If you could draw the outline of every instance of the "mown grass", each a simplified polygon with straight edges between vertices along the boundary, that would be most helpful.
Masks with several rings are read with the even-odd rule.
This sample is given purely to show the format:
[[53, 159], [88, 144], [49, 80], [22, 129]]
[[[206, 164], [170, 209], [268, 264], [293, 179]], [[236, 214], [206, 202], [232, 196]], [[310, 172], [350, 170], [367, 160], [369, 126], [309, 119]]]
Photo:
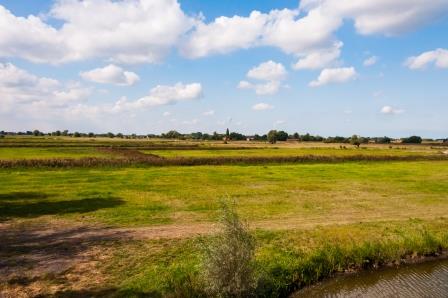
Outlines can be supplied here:
[[[90, 204], [87, 199], [99, 199], [115, 198], [123, 202], [112, 208], [100, 208], [87, 213], [77, 212], [58, 214], [44, 208], [40, 215], [49, 215], [64, 218], [110, 224], [138, 226], [164, 223], [183, 224], [214, 221], [218, 205], [217, 200], [223, 196], [231, 196], [239, 202], [241, 215], [251, 221], [283, 221], [294, 226], [302, 226], [324, 223], [350, 222], [376, 220], [394, 220], [417, 216], [440, 216], [448, 213], [448, 161], [424, 161], [420, 162], [392, 162], [317, 164], [253, 166], [219, 166], [136, 168], [65, 169], [54, 170], [34, 169], [0, 169], [0, 220], [23, 220], [30, 217], [9, 210], [33, 203], [50, 206], [54, 203], [68, 201]], [[42, 195], [30, 198], [26, 194], [31, 191]]]
[[[256, 294], [261, 297], [284, 297], [297, 289], [310, 284], [339, 272], [374, 268], [386, 264], [400, 264], [404, 258], [416, 257], [434, 254], [448, 248], [448, 218], [441, 218], [430, 221], [411, 219], [405, 221], [366, 223], [320, 227], [310, 230], [285, 230], [273, 232], [259, 229], [255, 234], [257, 242], [256, 259], [257, 281]], [[201, 277], [202, 265], [198, 239], [182, 240], [133, 241], [117, 246], [113, 261], [101, 269], [111, 274], [110, 283], [116, 287], [116, 295], [135, 293], [163, 296], [168, 295], [183, 297], [204, 295]]]
[[395, 146], [390, 149], [386, 147], [367, 147], [355, 148], [349, 145], [343, 145], [347, 148], [322, 147], [308, 148], [286, 148], [282, 147], [278, 148], [258, 148], [218, 150], [213, 149], [191, 150], [142, 150], [143, 153], [158, 155], [162, 157], [259, 157], [298, 156], [315, 155], [322, 156], [352, 156], [356, 155], [379, 156], [412, 156], [416, 155], [421, 156], [440, 154], [440, 150], [432, 149], [428, 147], [399, 147]]
[[60, 147], [50, 148], [28, 147], [0, 147], [0, 160], [8, 160], [31, 159], [43, 159], [66, 158], [73, 158], [78, 159], [88, 157], [110, 157], [110, 155], [105, 152], [102, 152], [94, 148], [78, 147]]
[[[370, 147], [366, 149], [312, 148], [291, 148], [237, 149], [205, 150], [199, 146], [194, 150], [164, 150], [147, 152], [163, 156], [174, 162], [168, 166], [149, 167], [136, 163], [142, 157], [131, 152], [115, 154], [112, 150], [98, 150], [92, 147], [74, 147], [69, 139], [66, 147], [52, 148], [48, 140], [41, 140], [40, 147], [0, 148], [0, 158], [42, 160], [55, 159], [70, 164], [73, 160], [93, 162], [85, 167], [38, 168], [18, 167], [0, 169], [0, 223], [17, 223], [26, 228], [36, 223], [53, 224], [61, 221], [65, 224], [88, 224], [118, 227], [187, 227], [193, 230], [198, 226], [216, 222], [220, 198], [230, 197], [236, 200], [240, 215], [248, 220], [257, 241], [256, 256], [257, 294], [261, 296], [284, 296], [296, 289], [343, 270], [356, 270], [392, 262], [399, 262], [403, 256], [432, 254], [448, 248], [448, 160], [411, 160], [439, 155], [438, 151], [424, 146], [411, 146], [407, 149], [394, 149]], [[198, 239], [187, 237], [180, 239], [145, 240], [121, 240], [103, 245], [113, 254], [97, 267], [107, 279], [103, 289], [74, 289], [71, 296], [80, 296], [92, 293], [131, 297], [144, 296], [173, 296], [182, 297], [203, 295], [203, 282], [200, 277], [202, 257], [197, 240], [208, 241], [212, 236], [202, 236]], [[265, 163], [284, 160], [296, 156], [324, 156], [318, 163]], [[227, 157], [233, 164], [186, 166], [188, 161], [221, 161]], [[92, 167], [97, 160], [120, 160], [117, 167], [109, 167], [107, 162], [100, 167]], [[240, 159], [246, 156], [259, 164], [243, 164]], [[83, 280], [95, 279], [94, 273], [83, 272]], [[365, 156], [364, 162], [349, 159], [359, 155]], [[410, 156], [409, 160], [396, 161], [392, 158], [406, 158]], [[185, 166], [176, 166], [175, 162], [182, 161]]]

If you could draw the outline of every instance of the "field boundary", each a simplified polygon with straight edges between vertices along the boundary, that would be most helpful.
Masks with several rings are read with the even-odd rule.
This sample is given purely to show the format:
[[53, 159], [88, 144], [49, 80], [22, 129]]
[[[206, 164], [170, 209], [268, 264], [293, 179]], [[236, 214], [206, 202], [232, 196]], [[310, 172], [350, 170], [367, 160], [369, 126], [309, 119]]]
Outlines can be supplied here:
[[414, 155], [394, 156], [390, 155], [376, 156], [363, 155], [361, 154], [349, 156], [330, 156], [314, 155], [292, 156], [281, 156], [221, 157], [163, 157], [153, 154], [145, 154], [135, 149], [113, 148], [97, 148], [102, 152], [118, 156], [114, 158], [109, 158], [87, 157], [75, 159], [71, 158], [31, 159], [0, 160], [0, 168], [40, 167], [47, 168], [93, 167], [105, 167], [142, 166], [189, 166], [212, 165], [233, 165], [237, 164], [246, 165], [275, 164], [320, 163], [363, 162], [400, 161], [444, 161], [448, 160], [448, 155], [438, 155], [418, 156]]

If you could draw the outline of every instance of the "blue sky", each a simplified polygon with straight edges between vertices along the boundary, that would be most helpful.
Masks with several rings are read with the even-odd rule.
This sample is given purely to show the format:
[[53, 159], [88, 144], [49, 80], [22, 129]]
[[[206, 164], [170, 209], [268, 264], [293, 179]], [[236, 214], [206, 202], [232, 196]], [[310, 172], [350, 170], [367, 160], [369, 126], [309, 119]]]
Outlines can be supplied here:
[[0, 130], [48, 130], [65, 129], [90, 132], [158, 133], [173, 129], [183, 132], [203, 131], [208, 132], [230, 130], [246, 133], [264, 133], [273, 128], [293, 132], [329, 135], [405, 136], [415, 134], [427, 137], [448, 137], [448, 0], [413, 1], [360, 1], [311, 0], [301, 1], [211, 1], [153, 0], [117, 1], [101, 0], [79, 1], [0, 1]]

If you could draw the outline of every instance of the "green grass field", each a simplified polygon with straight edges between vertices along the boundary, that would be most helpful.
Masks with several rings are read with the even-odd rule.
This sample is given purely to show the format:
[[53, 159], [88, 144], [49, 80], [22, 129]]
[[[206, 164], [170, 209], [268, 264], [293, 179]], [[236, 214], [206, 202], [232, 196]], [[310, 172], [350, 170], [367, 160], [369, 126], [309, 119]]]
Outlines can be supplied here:
[[[0, 292], [12, 296], [24, 293], [28, 295], [49, 294], [64, 296], [171, 296], [182, 297], [200, 294], [201, 251], [197, 243], [209, 240], [218, 216], [220, 199], [234, 200], [241, 216], [247, 220], [257, 240], [256, 258], [257, 274], [265, 282], [258, 288], [266, 296], [286, 295], [295, 289], [338, 271], [368, 267], [377, 263], [399, 262], [402, 257], [432, 254], [448, 248], [448, 160], [432, 161], [380, 161], [322, 163], [310, 164], [191, 166], [66, 168], [54, 169], [28, 167], [0, 169], [0, 241], [5, 245], [0, 251], [0, 271], [5, 278], [0, 283]], [[407, 150], [370, 146], [366, 149], [312, 148], [294, 148], [280, 144], [280, 148], [215, 150], [151, 150], [146, 152], [168, 157], [181, 156], [204, 157], [229, 156], [255, 156], [367, 154], [377, 155], [386, 154], [440, 154], [438, 150], [423, 146], [407, 146]], [[93, 147], [45, 148], [28, 146], [19, 148], [0, 147], [0, 159], [102, 157], [107, 155]], [[55, 259], [62, 264], [59, 271], [54, 269]]]
[[[77, 220], [81, 219], [115, 225], [129, 225], [138, 226], [164, 223], [181, 224], [193, 222], [213, 221], [220, 197], [236, 198], [241, 214], [251, 221], [277, 220], [308, 223], [351, 222], [380, 218], [389, 220], [419, 216], [448, 214], [448, 161], [435, 162], [395, 162], [252, 166], [218, 166], [100, 169], [41, 170], [27, 169], [0, 171], [0, 180], [4, 182], [0, 185], [1, 205], [0, 218], [24, 219], [48, 214]], [[84, 208], [90, 212], [76, 212]], [[73, 210], [65, 207], [73, 205]], [[100, 208], [104, 202], [106, 208]]]
[[305, 148], [307, 147], [286, 148], [282, 147], [278, 148], [272, 148], [270, 147], [254, 149], [255, 148], [241, 149], [217, 150], [212, 149], [192, 150], [141, 150], [145, 153], [158, 155], [164, 157], [239, 157], [241, 156], [248, 157], [289, 156], [301, 156], [308, 155], [331, 156], [345, 156], [362, 155], [385, 156], [400, 156], [419, 155], [417, 156], [436, 155], [441, 154], [440, 150], [432, 149], [425, 147], [420, 148], [398, 147], [390, 149], [386, 147], [362, 147], [358, 149], [348, 145], [343, 145], [347, 148], [342, 149], [340, 148], [325, 147]]
[[95, 148], [77, 147], [54, 147], [50, 148], [22, 147], [0, 147], [0, 160], [32, 159], [39, 159], [62, 158], [72, 158], [95, 157], [109, 157], [109, 155], [99, 151]]

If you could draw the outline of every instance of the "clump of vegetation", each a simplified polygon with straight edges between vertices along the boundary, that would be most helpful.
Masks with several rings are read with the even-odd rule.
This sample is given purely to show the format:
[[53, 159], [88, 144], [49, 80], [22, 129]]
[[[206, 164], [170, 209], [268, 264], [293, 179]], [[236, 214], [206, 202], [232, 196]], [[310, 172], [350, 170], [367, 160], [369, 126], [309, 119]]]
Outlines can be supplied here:
[[207, 292], [212, 296], [223, 297], [247, 297], [252, 295], [255, 287], [254, 266], [255, 238], [249, 233], [247, 224], [241, 221], [235, 209], [235, 204], [230, 204], [222, 201], [220, 222], [222, 226], [222, 232], [207, 245], [204, 245], [205, 256], [204, 261], [204, 277]]
[[402, 139], [402, 143], [411, 144], [418, 144], [422, 143], [422, 138], [419, 136], [410, 136], [412, 137], [404, 138]]

